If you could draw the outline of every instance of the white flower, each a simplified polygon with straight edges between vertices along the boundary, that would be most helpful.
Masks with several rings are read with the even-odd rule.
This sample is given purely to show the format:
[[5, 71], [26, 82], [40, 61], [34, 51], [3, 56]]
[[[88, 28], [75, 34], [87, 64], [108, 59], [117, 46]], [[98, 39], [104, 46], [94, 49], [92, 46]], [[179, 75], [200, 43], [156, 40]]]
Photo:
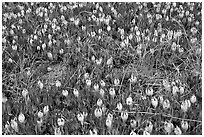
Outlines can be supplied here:
[[73, 93], [75, 96], [76, 97], [80, 96], [79, 95], [79, 92], [76, 88], [75, 90], [74, 88]]
[[25, 117], [23, 113], [21, 112], [18, 117], [19, 122], [22, 123], [25, 121]]
[[89, 78], [89, 73], [85, 73], [84, 76], [84, 78], [85, 80]]
[[82, 113], [78, 113], [77, 116], [78, 121], [80, 121], [83, 126], [84, 119], [84, 115]]
[[34, 35], [34, 40], [37, 40], [37, 35]]
[[48, 52], [47, 55], [50, 60], [54, 60], [53, 59], [52, 53]]
[[182, 129], [186, 131], [187, 129], [188, 131], [188, 122], [183, 120], [182, 119], [181, 124]]
[[182, 94], [184, 93], [184, 87], [182, 86], [181, 85], [179, 90], [181, 95]]
[[49, 110], [49, 106], [47, 105], [45, 106], [44, 107], [43, 112], [44, 114], [48, 114]]
[[64, 49], [60, 49], [59, 53], [62, 54], [64, 53]]
[[146, 95], [151, 96], [153, 95], [153, 88], [151, 87], [147, 88], [146, 89]]
[[91, 80], [89, 79], [86, 80], [86, 85], [90, 87], [91, 85]]
[[120, 81], [117, 77], [115, 80], [114, 78], [114, 83], [117, 87], [119, 85]]
[[42, 45], [42, 49], [45, 50], [46, 46], [46, 44], [44, 42]]
[[15, 52], [17, 49], [17, 45], [12, 45], [12, 48]]
[[169, 135], [171, 133], [174, 127], [172, 123], [171, 122], [167, 122], [165, 121], [164, 125], [164, 129]]
[[175, 42], [173, 42], [171, 47], [172, 51], [176, 51], [177, 46]]
[[40, 111], [38, 112], [38, 116], [40, 119], [44, 116], [43, 115], [42, 111]]
[[107, 60], [106, 64], [109, 66], [113, 64], [113, 58], [111, 57]]
[[152, 97], [151, 102], [153, 107], [156, 108], [158, 105], [158, 99], [156, 97]]
[[196, 96], [193, 94], [190, 99], [191, 103], [193, 103], [194, 104], [197, 100]]
[[24, 88], [22, 92], [22, 96], [25, 98], [26, 98], [28, 94], [28, 90]]
[[43, 84], [39, 79], [38, 84], [39, 88], [40, 86], [40, 89], [43, 89]]
[[115, 94], [115, 89], [114, 88], [110, 88], [109, 90], [109, 94], [113, 97], [114, 97], [116, 93]]
[[179, 88], [175, 85], [174, 87], [173, 85], [172, 92], [174, 96], [178, 94], [176, 93], [179, 92]]
[[174, 127], [174, 133], [177, 135], [181, 135], [182, 133], [181, 129], [180, 129], [177, 125], [175, 129]]
[[106, 121], [106, 125], [110, 130], [112, 127], [112, 120], [107, 118]]
[[148, 131], [144, 130], [143, 135], [150, 135], [150, 133]]
[[130, 106], [131, 104], [132, 106], [133, 100], [131, 96], [130, 95], [126, 100], [126, 104]]
[[132, 74], [130, 80], [131, 83], [135, 83], [137, 81], [137, 77], [136, 76]]
[[165, 109], [165, 110], [169, 108], [170, 108], [170, 101], [167, 99], [166, 98], [163, 102], [163, 109]]
[[185, 99], [185, 101], [182, 101], [181, 105], [181, 109], [184, 113], [185, 112], [188, 110], [188, 103]]
[[138, 135], [133, 131], [132, 132], [131, 130], [130, 135]]
[[164, 104], [163, 103], [164, 100], [162, 94], [161, 96], [160, 94], [159, 99], [160, 104]]
[[99, 65], [102, 63], [102, 58], [98, 59], [100, 60], [96, 60], [96, 64]]
[[106, 84], [102, 79], [100, 82], [101, 87], [104, 87]]
[[189, 100], [185, 100], [186, 103], [189, 109], [191, 106], [191, 101]]
[[94, 115], [98, 118], [102, 116], [102, 109], [100, 108], [96, 108], [94, 112]]
[[96, 59], [94, 55], [91, 57], [91, 59], [94, 63]]
[[100, 108], [102, 106], [103, 102], [101, 98], [100, 97], [97, 101], [97, 104]]
[[153, 129], [153, 125], [151, 121], [148, 121], [147, 123], [147, 127], [146, 125], [145, 130], [149, 132], [150, 133], [151, 133]]
[[40, 46], [37, 46], [37, 50], [40, 50], [41, 49]]
[[68, 96], [68, 91], [66, 90], [62, 90], [62, 95], [66, 97]]
[[117, 103], [117, 109], [120, 111], [122, 111], [123, 105], [122, 107], [122, 103], [118, 102], [120, 103]]
[[57, 135], [61, 135], [62, 134], [60, 128], [59, 126], [59, 128], [55, 127], [54, 130], [55, 130], [54, 134]]
[[97, 133], [97, 129], [95, 127], [92, 132], [92, 130], [89, 130], [90, 135], [99, 135]]
[[55, 84], [57, 88], [58, 87], [61, 87], [61, 83], [58, 79]]
[[110, 32], [111, 28], [108, 24], [107, 29], [108, 32], [109, 30]]
[[109, 113], [108, 112], [107, 119], [110, 119], [112, 122], [113, 118], [113, 114]]
[[57, 121], [58, 126], [64, 126], [65, 122], [64, 118], [58, 118]]
[[137, 121], [134, 119], [133, 118], [130, 122], [130, 126], [133, 128], [135, 128], [137, 125]]
[[104, 98], [105, 91], [101, 88], [99, 94], [100, 92], [101, 97]]
[[95, 83], [94, 86], [93, 86], [95, 91], [99, 91], [99, 85]]
[[18, 132], [18, 123], [16, 122], [16, 118], [12, 119], [11, 120], [10, 125], [11, 123], [11, 128], [15, 130], [15, 132]]
[[121, 117], [124, 123], [125, 121], [126, 123], [126, 121], [128, 118], [128, 112], [126, 111], [122, 111], [121, 113]]

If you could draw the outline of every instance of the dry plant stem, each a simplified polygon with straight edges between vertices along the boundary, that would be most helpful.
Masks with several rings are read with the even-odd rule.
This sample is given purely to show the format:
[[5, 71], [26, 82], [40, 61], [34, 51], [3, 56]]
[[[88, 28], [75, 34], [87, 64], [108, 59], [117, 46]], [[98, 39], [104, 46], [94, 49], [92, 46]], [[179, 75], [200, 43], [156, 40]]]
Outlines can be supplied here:
[[[187, 121], [196, 122], [202, 123], [202, 121], [195, 120], [191, 119], [180, 118], [172, 116], [173, 115], [169, 115], [161, 114], [163, 115], [161, 116], [167, 117], [171, 117], [169, 118], [175, 119]], [[126, 112], [130, 114], [138, 113], [143, 114], [155, 115], [162, 115], [159, 113], [143, 112], [137, 112], [133, 111], [135, 112], [131, 111], [133, 112]], [[120, 113], [120, 111], [114, 110], [112, 111]]]

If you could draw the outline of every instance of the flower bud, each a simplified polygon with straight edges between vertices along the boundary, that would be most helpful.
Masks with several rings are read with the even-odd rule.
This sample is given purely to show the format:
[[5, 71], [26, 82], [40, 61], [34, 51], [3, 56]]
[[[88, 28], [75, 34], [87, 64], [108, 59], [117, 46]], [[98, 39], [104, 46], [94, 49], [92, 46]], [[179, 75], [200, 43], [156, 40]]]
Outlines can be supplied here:
[[44, 105], [43, 113], [47, 115], [47, 114], [49, 111], [49, 106], [47, 104], [45, 107]]
[[86, 80], [86, 85], [90, 87], [91, 85], [91, 80], [89, 79]]
[[173, 85], [172, 92], [174, 96], [178, 93], [176, 92], [179, 92], [179, 90], [177, 86], [175, 85], [174, 87]]
[[50, 60], [53, 60], [53, 56], [52, 53], [48, 52], [47, 55]]
[[135, 128], [137, 125], [137, 121], [134, 119], [133, 118], [130, 122], [130, 126], [133, 128]]
[[120, 111], [122, 111], [123, 106], [122, 105], [120, 102], [118, 103], [117, 104], [117, 109]]
[[84, 79], [88, 79], [89, 77], [89, 73], [85, 73], [84, 75]]
[[104, 98], [105, 92], [101, 87], [99, 94], [100, 92], [101, 97]]
[[75, 90], [74, 88], [73, 93], [75, 96], [75, 97], [79, 97], [79, 92], [76, 88]]
[[101, 87], [104, 87], [105, 85], [105, 83], [102, 79], [100, 82]]
[[132, 106], [133, 101], [131, 96], [129, 96], [126, 100], [126, 104], [130, 106], [131, 104]]
[[153, 88], [151, 87], [147, 88], [146, 89], [146, 95], [151, 96], [153, 95]]
[[79, 122], [80, 121], [83, 126], [84, 119], [84, 115], [82, 113], [78, 113], [80, 114], [77, 114], [77, 118]]
[[106, 125], [110, 130], [112, 127], [112, 120], [107, 118], [106, 121]]
[[38, 116], [40, 119], [44, 116], [43, 115], [42, 111], [40, 111], [38, 112]]
[[39, 88], [40, 86], [40, 89], [43, 89], [43, 84], [39, 79], [38, 84]]
[[153, 125], [151, 121], [148, 121], [146, 126], [145, 129], [147, 131], [150, 133], [151, 133], [153, 129]]
[[185, 100], [188, 107], [189, 109], [191, 107], [191, 103], [190, 100]]
[[114, 97], [116, 93], [115, 94], [115, 89], [114, 88], [110, 88], [109, 90], [109, 94], [113, 97]]
[[18, 117], [19, 122], [22, 123], [25, 121], [25, 117], [23, 113], [21, 112]]
[[186, 91], [184, 91], [184, 87], [182, 86], [181, 85], [179, 90], [181, 95], [182, 94]]
[[144, 130], [143, 133], [143, 135], [150, 135], [150, 133], [148, 131]]
[[160, 104], [164, 104], [163, 103], [164, 100], [162, 94], [161, 96], [160, 94], [159, 99]]
[[66, 90], [62, 90], [62, 95], [66, 97], [68, 96], [68, 91]]
[[168, 80], [166, 79], [163, 80], [163, 85], [165, 89], [165, 90], [170, 91], [171, 90], [171, 86]]
[[12, 119], [11, 120], [10, 125], [11, 123], [11, 128], [15, 130], [15, 132], [18, 132], [18, 123], [16, 122], [16, 118]]
[[102, 109], [100, 108], [96, 108], [94, 112], [95, 116], [98, 118], [102, 116]]
[[62, 133], [60, 129], [60, 126], [59, 128], [55, 127], [54, 130], [54, 132], [55, 130], [54, 135], [61, 135]]
[[167, 122], [165, 121], [164, 125], [164, 129], [169, 135], [171, 133], [174, 127], [172, 123], [171, 122]]
[[94, 85], [94, 89], [95, 91], [99, 91], [99, 85], [95, 83]]
[[158, 105], [158, 99], [155, 97], [154, 96], [151, 100], [152, 105], [155, 109]]
[[183, 120], [181, 122], [181, 126], [184, 131], [187, 131], [188, 129], [188, 122]]
[[194, 104], [197, 100], [196, 96], [193, 94], [190, 99], [191, 103], [193, 103]]
[[182, 101], [181, 105], [181, 109], [183, 112], [187, 112], [188, 108], [188, 102], [186, 101]]
[[99, 135], [97, 133], [97, 129], [95, 127], [93, 130], [89, 130], [90, 135]]
[[57, 88], [58, 87], [61, 87], [61, 83], [58, 79], [55, 84]]
[[181, 135], [182, 133], [181, 129], [180, 129], [177, 125], [175, 129], [174, 127], [174, 133], [177, 135]]
[[58, 118], [57, 121], [58, 126], [64, 126], [65, 122], [64, 118]]
[[131, 130], [130, 135], [137, 135], [136, 132], [132, 131]]
[[97, 101], [97, 104], [100, 108], [103, 103], [102, 99], [100, 97]]
[[136, 76], [132, 74], [130, 80], [131, 83], [135, 83], [137, 81], [137, 77]]
[[170, 101], [167, 99], [165, 99], [163, 103], [163, 109], [167, 110], [168, 109], [170, 108]]
[[117, 77], [115, 80], [114, 78], [114, 83], [117, 87], [119, 85], [120, 81]]
[[44, 42], [42, 45], [42, 49], [45, 50], [46, 46], [46, 44]]
[[25, 98], [26, 98], [28, 94], [28, 90], [24, 88], [22, 92], [22, 96]]
[[110, 119], [112, 122], [113, 118], [113, 114], [109, 113], [108, 112], [107, 119]]
[[109, 66], [113, 64], [113, 58], [111, 56], [107, 61], [106, 65], [107, 64]]
[[128, 113], [126, 111], [122, 111], [121, 113], [121, 117], [124, 123], [125, 121], [126, 123], [126, 121], [128, 118]]

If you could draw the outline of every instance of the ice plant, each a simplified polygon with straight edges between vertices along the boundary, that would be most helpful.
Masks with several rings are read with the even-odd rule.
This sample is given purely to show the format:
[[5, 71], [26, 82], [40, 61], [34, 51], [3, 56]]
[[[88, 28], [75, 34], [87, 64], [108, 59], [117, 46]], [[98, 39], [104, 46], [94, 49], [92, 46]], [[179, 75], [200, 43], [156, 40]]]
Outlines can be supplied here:
[[121, 81], [117, 78], [115, 79], [114, 80], [114, 85], [118, 86], [120, 82]]
[[126, 111], [122, 111], [121, 113], [121, 117], [124, 123], [125, 122], [126, 122], [128, 118], [128, 112]]
[[181, 130], [177, 125], [175, 129], [174, 127], [174, 133], [177, 135], [182, 135], [182, 131]]
[[178, 94], [176, 93], [179, 92], [179, 89], [175, 84], [172, 89], [172, 92], [174, 96]]
[[144, 130], [143, 133], [143, 135], [150, 135], [150, 133], [146, 130]]
[[121, 102], [117, 103], [117, 108], [119, 111], [123, 111], [122, 110], [123, 107]]
[[109, 113], [108, 112], [107, 119], [110, 119], [112, 122], [113, 118], [113, 114]]
[[182, 120], [181, 123], [181, 128], [185, 131], [187, 131], [189, 126], [187, 121]]
[[82, 113], [78, 113], [77, 116], [78, 121], [81, 122], [82, 126], [84, 122], [84, 115]]
[[60, 126], [60, 127], [64, 126], [65, 122], [64, 118], [58, 118], [57, 121], [58, 126]]
[[126, 104], [129, 106], [131, 106], [133, 102], [133, 100], [131, 96], [129, 96], [126, 100]]
[[188, 108], [188, 103], [185, 99], [185, 101], [182, 101], [181, 105], [181, 109], [183, 112], [187, 112]]
[[41, 111], [39, 111], [38, 114], [37, 114], [40, 119], [43, 117], [43, 112]]
[[79, 91], [77, 89], [73, 89], [73, 92], [74, 96], [78, 98], [79, 96]]
[[101, 98], [100, 97], [97, 101], [97, 104], [100, 108], [102, 106], [103, 102]]
[[109, 95], [110, 93], [111, 97], [114, 97], [116, 93], [115, 94], [115, 89], [114, 88], [110, 88], [109, 91]]
[[91, 80], [89, 79], [86, 80], [86, 84], [89, 88], [91, 85]]
[[94, 91], [99, 91], [99, 86], [96, 82], [93, 87], [94, 87]]
[[170, 101], [167, 99], [166, 98], [163, 102], [163, 109], [167, 110], [168, 109], [170, 108]]
[[135, 119], [131, 119], [130, 122], [130, 124], [131, 128], [135, 128], [137, 125], [137, 121]]
[[16, 116], [13, 120], [12, 118], [10, 123], [11, 127], [11, 128], [15, 130], [15, 132], [18, 132], [18, 123], [16, 121]]
[[153, 125], [151, 121], [148, 121], [146, 126], [145, 129], [147, 131], [150, 133], [151, 133], [153, 129]]
[[102, 98], [104, 98], [105, 91], [101, 88], [99, 92]]
[[101, 87], [104, 87], [106, 85], [104, 81], [102, 79], [100, 82]]
[[171, 122], [167, 122], [165, 121], [164, 125], [164, 129], [169, 135], [171, 133], [174, 127], [172, 123]]
[[156, 108], [158, 105], [158, 99], [156, 97], [152, 97], [151, 102], [153, 107]]
[[25, 119], [25, 115], [21, 112], [18, 117], [18, 119], [20, 123], [24, 123]]
[[68, 96], [68, 91], [66, 90], [62, 90], [62, 95], [66, 97]]
[[153, 95], [153, 88], [151, 87], [147, 88], [146, 89], [146, 95], [151, 96]]
[[193, 103], [194, 104], [197, 100], [196, 96], [193, 94], [190, 99], [191, 103]]
[[95, 109], [94, 114], [97, 118], [101, 117], [102, 115], [102, 109], [99, 107]]
[[180, 86], [179, 90], [181, 95], [182, 93], [183, 95], [184, 91], [185, 91], [183, 86]]
[[58, 79], [55, 84], [57, 88], [58, 87], [61, 87], [61, 83]]
[[169, 81], [166, 79], [164, 79], [163, 81], [163, 85], [165, 89], [165, 90], [170, 91], [171, 90], [171, 86]]
[[108, 128], [109, 129], [113, 128], [112, 127], [112, 120], [107, 118], [106, 121], [106, 125]]

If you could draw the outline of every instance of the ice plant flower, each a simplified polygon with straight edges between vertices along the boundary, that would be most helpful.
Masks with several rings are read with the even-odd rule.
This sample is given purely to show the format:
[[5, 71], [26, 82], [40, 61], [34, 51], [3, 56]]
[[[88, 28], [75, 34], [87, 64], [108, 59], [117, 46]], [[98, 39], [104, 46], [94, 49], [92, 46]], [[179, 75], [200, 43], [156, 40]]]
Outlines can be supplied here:
[[196, 96], [193, 94], [190, 99], [191, 103], [193, 103], [194, 104], [197, 100]]
[[188, 127], [188, 122], [183, 120], [181, 122], [181, 128], [185, 131], [187, 131], [189, 126]]
[[102, 109], [99, 107], [95, 109], [94, 114], [97, 118], [101, 117], [102, 115]]
[[164, 129], [169, 135], [171, 133], [174, 127], [172, 123], [171, 122], [167, 122], [165, 121], [164, 125]]
[[122, 110], [123, 107], [121, 102], [117, 103], [117, 108], [119, 111], [123, 111]]
[[18, 132], [18, 123], [16, 122], [16, 118], [12, 119], [11, 118], [10, 126], [11, 124], [11, 128], [15, 130], [15, 132]]
[[151, 102], [153, 107], [156, 108], [158, 105], [158, 99], [156, 97], [152, 97]]
[[66, 97], [68, 96], [68, 91], [66, 90], [62, 90], [62, 95]]
[[78, 98], [79, 96], [79, 91], [77, 89], [73, 89], [73, 92], [74, 96]]
[[153, 95], [153, 88], [151, 87], [147, 88], [146, 89], [146, 95], [151, 96]]
[[126, 100], [126, 104], [129, 106], [131, 106], [133, 102], [133, 100], [131, 96], [129, 96]]
[[110, 88], [109, 90], [109, 94], [113, 97], [114, 97], [116, 93], [115, 94], [115, 89], [114, 88]]
[[25, 119], [25, 115], [21, 112], [18, 117], [18, 119], [20, 123], [24, 123]]
[[55, 84], [57, 88], [58, 87], [61, 87], [61, 83], [58, 79]]
[[170, 101], [167, 99], [166, 98], [163, 102], [163, 109], [167, 110], [168, 109], [170, 108]]
[[46, 106], [44, 106], [43, 112], [46, 116], [48, 114], [49, 110], [49, 106], [47, 104]]
[[122, 111], [121, 113], [121, 117], [124, 123], [125, 122], [126, 122], [128, 118], [128, 112], [126, 111]]
[[41, 111], [39, 111], [38, 114], [37, 114], [40, 119], [43, 117], [43, 112]]
[[26, 98], [28, 94], [28, 90], [24, 88], [22, 92], [22, 96], [25, 98]]
[[81, 122], [82, 126], [84, 122], [84, 115], [82, 113], [78, 113], [77, 116], [78, 121]]
[[43, 89], [43, 85], [44, 86], [42, 82], [39, 80], [38, 83], [38, 87], [39, 85], [40, 89]]
[[114, 85], [118, 86], [120, 82], [121, 81], [117, 78], [115, 79], [114, 80]]
[[65, 122], [64, 118], [58, 118], [57, 121], [58, 126], [61, 126], [59, 127], [64, 126]]
[[100, 108], [102, 106], [103, 102], [101, 98], [100, 97], [97, 101], [97, 104]]
[[180, 129], [177, 125], [175, 129], [174, 127], [174, 133], [177, 135], [181, 135], [182, 133], [181, 129]]

